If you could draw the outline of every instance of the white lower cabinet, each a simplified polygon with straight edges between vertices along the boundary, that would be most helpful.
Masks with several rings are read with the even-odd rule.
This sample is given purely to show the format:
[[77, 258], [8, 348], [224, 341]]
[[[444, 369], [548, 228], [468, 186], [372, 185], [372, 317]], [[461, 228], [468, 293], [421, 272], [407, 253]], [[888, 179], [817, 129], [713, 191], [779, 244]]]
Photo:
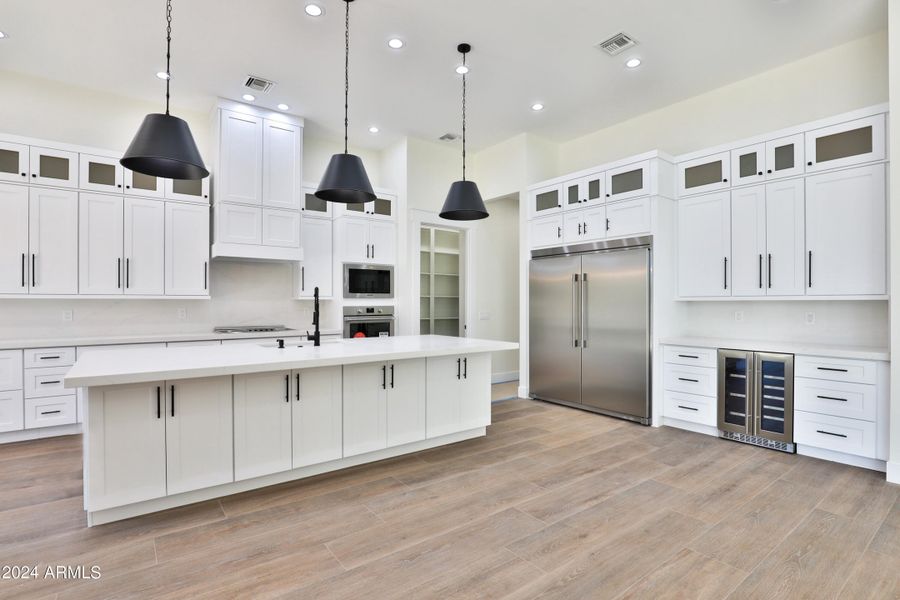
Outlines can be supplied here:
[[32, 398], [24, 398], [24, 421], [25, 429], [32, 429], [72, 424], [76, 423], [77, 418], [76, 395], [72, 395]]
[[85, 484], [88, 490], [86, 508], [94, 511], [162, 497], [167, 493], [166, 446], [165, 382], [101, 387], [91, 389], [89, 398], [87, 447], [90, 460], [85, 473]]
[[663, 363], [663, 414], [666, 418], [711, 427], [717, 427], [717, 349], [676, 346], [664, 346]]
[[438, 357], [427, 359], [427, 418], [426, 431], [427, 437], [431, 438], [490, 425], [490, 398], [485, 398], [485, 394], [490, 394], [490, 354]]
[[388, 364], [387, 411], [387, 446], [396, 446], [426, 439], [426, 359], [414, 359], [394, 362]]
[[232, 376], [192, 379], [167, 383], [165, 438], [166, 456], [167, 490], [170, 495], [209, 487], [234, 481]]
[[20, 390], [11, 390], [7, 391], [0, 391], [0, 433], [5, 432], [18, 431], [24, 428], [23, 392]]
[[21, 390], [23, 387], [23, 354], [22, 350], [6, 350], [0, 352], [0, 390]]
[[324, 367], [294, 371], [292, 377], [294, 387], [293, 392], [291, 417], [292, 423], [293, 451], [292, 467], [297, 468], [339, 459], [343, 457], [343, 384], [341, 367]]
[[289, 470], [292, 466], [291, 404], [291, 373], [286, 371], [234, 375], [234, 479], [238, 481]]
[[208, 296], [209, 240], [209, 207], [205, 206], [167, 202], [165, 208], [165, 291], [166, 295], [189, 296]]
[[794, 443], [867, 458], [878, 458], [885, 460], [887, 456], [878, 456], [877, 447], [877, 428], [874, 422], [865, 421], [799, 411], [795, 411], [794, 420]]

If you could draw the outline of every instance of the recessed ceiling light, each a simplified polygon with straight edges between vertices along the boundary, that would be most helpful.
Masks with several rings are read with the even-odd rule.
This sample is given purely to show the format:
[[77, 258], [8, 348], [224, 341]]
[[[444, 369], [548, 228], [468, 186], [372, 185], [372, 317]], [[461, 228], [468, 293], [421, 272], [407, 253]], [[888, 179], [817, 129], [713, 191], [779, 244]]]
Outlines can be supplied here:
[[469, 67], [465, 65], [460, 65], [456, 68], [456, 72], [461, 75], [467, 74], [469, 71]]
[[642, 63], [641, 59], [637, 58], [631, 58], [625, 63], [627, 68], [632, 68], [630, 69], [636, 68], [642, 64]]
[[375, 134], [379, 133], [380, 129], [376, 126], [370, 126], [368, 130], [371, 134]]
[[388, 42], [389, 47], [393, 49], [401, 49], [405, 45], [404, 41], [398, 38], [391, 38]]
[[310, 3], [305, 6], [305, 11], [307, 15], [314, 17], [318, 17], [323, 15], [325, 11], [323, 7], [314, 3]]
[[533, 111], [541, 111], [544, 109], [544, 105], [541, 103], [536, 103], [531, 106]]
[[277, 107], [279, 110], [286, 111], [290, 109], [289, 105], [282, 103], [281, 103], [277, 105]]
[[6, 38], [7, 36], [4, 32], [0, 31], [0, 39]]
[[242, 97], [244, 101], [250, 102], [255, 101], [256, 97], [250, 94], [244, 94]]
[[162, 72], [162, 71], [156, 73], [156, 77], [163, 80], [166, 80], [170, 78], [170, 75], [166, 72]]

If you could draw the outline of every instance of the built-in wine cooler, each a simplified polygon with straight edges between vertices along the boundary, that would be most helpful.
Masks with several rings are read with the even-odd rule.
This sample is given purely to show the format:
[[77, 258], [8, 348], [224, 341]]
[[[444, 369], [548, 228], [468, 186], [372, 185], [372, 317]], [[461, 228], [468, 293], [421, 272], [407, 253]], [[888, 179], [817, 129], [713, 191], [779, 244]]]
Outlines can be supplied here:
[[793, 432], [793, 355], [741, 351], [720, 349], [718, 353], [718, 427], [721, 437], [790, 453], [794, 453]]

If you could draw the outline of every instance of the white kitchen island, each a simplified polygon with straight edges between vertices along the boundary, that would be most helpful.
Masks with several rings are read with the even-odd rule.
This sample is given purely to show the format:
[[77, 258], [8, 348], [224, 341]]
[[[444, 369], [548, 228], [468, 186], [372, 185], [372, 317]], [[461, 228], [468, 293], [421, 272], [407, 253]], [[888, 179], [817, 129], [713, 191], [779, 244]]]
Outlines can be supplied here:
[[329, 341], [318, 347], [227, 346], [96, 351], [78, 359], [65, 378], [66, 387], [85, 387], [84, 450], [84, 496], [89, 525], [96, 525], [483, 436], [490, 422], [491, 353], [519, 348], [515, 343], [437, 336], [400, 336], [374, 339]]

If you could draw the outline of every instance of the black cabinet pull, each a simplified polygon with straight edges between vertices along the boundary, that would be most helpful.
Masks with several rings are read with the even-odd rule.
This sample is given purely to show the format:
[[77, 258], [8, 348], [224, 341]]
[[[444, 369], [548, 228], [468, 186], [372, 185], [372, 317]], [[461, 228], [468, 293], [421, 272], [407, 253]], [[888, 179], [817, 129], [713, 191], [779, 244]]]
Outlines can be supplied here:
[[678, 379], [681, 381], [696, 383], [699, 383], [699, 380], [686, 378], [679, 377]]
[[126, 288], [130, 288], [130, 258], [126, 258]]
[[817, 430], [817, 434], [818, 433], [831, 436], [843, 438], [847, 438], [847, 435], [836, 433], [831, 432], [823, 430]]
[[723, 178], [723, 182], [727, 183], [728, 181], [728, 179], [727, 178]]
[[844, 398], [834, 397], [829, 396], [817, 395], [817, 398], [836, 401], [847, 402], [848, 400]]
[[808, 253], [808, 287], [811, 288], [813, 284], [812, 275], [812, 263], [813, 257], [811, 249]]
[[171, 416], [174, 417], [175, 415], [175, 389], [174, 385], [170, 386], [171, 408]]
[[157, 419], [161, 419], [161, 386], [157, 386], [156, 391], [156, 399], [157, 415]]
[[48, 385], [59, 384], [62, 382], [59, 380], [54, 380], [52, 381], [43, 381], [39, 382], [41, 386], [42, 385]]
[[296, 377], [296, 386], [295, 393], [296, 401], [300, 402], [300, 375], [298, 372], [295, 377]]
[[52, 411], [43, 411], [42, 410], [41, 415], [45, 415], [58, 414], [62, 412], [59, 410], [54, 410]]
[[578, 234], [581, 235], [582, 229], [582, 225], [580, 222], [578, 225]]
[[301, 265], [301, 291], [305, 291], [305, 267]]
[[52, 356], [48, 355], [46, 356], [40, 356], [39, 359], [41, 360], [45, 360], [60, 359], [60, 355], [54, 355]]
[[606, 231], [608, 232], [610, 228], [610, 219], [608, 218], [606, 218]]
[[285, 402], [289, 404], [290, 390], [290, 375], [286, 373], [285, 378]]
[[809, 166], [813, 166], [813, 162], [812, 161], [808, 161], [807, 165]]
[[383, 377], [382, 384], [383, 389], [387, 388], [386, 376], [386, 372], [387, 368], [385, 364], [382, 367], [382, 373]]
[[121, 289], [121, 258], [117, 258], [117, 289]]
[[25, 253], [22, 253], [21, 258], [21, 287], [26, 287], [25, 274], [26, 266], [25, 268], [26, 261], [26, 257]]
[[848, 369], [837, 368], [821, 367], [817, 367], [817, 370], [832, 372], [835, 372], [848, 373]]
[[682, 358], [699, 359], [699, 356], [693, 355], [689, 355], [679, 354], [678, 357]]
[[762, 170], [761, 172], [760, 170], [758, 173], [758, 176], [762, 176], [763, 174]]
[[204, 290], [208, 290], [208, 262], [204, 260]]
[[35, 262], [35, 255], [33, 252], [31, 255], [31, 284], [33, 288], [37, 285], [35, 273], [36, 273]]
[[390, 385], [392, 389], [395, 387], [394, 378], [394, 364], [391, 364], [390, 370], [391, 372], [391, 380]]
[[370, 246], [372, 246], [372, 254], [371, 258], [373, 258], [373, 260], [376, 256], [375, 250], [375, 246], [374, 243]]
[[772, 289], [772, 255], [768, 254], [767, 272], [768, 282], [768, 288]]
[[763, 287], [763, 277], [762, 272], [763, 258], [762, 254], [759, 254], [758, 276], [759, 288], [762, 289]]
[[461, 360], [459, 357], [457, 360], [457, 378], [460, 379], [461, 379]]
[[467, 357], [463, 359], [463, 363], [464, 369], [463, 376], [466, 380], [467, 378]]
[[558, 227], [558, 238], [561, 238], [561, 227]]
[[679, 408], [686, 410], [695, 411], [695, 412], [699, 411], [699, 409], [694, 407], [690, 407], [681, 405], [678, 405], [678, 409]]
[[773, 171], [770, 169], [768, 169], [767, 172], [769, 174], [771, 174]]
[[723, 281], [724, 285], [724, 289], [727, 290], [728, 288], [728, 280], [727, 275], [728, 261], [727, 257], [724, 257]]

